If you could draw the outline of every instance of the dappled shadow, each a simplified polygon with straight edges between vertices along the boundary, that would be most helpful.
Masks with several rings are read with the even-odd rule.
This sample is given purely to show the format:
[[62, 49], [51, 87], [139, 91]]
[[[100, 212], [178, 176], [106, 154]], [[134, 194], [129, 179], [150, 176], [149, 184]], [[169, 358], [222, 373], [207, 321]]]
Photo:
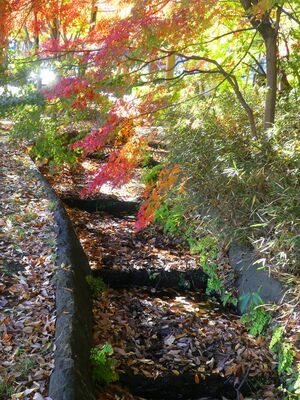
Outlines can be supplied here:
[[[114, 348], [114, 356], [118, 362], [117, 370], [120, 375], [120, 381], [129, 386], [133, 393], [151, 398], [170, 399], [179, 399], [185, 393], [191, 396], [208, 395], [226, 395], [230, 398], [236, 398], [236, 388], [245, 378], [245, 390], [257, 376], [266, 378], [273, 375], [272, 359], [267, 349], [262, 347], [262, 339], [257, 339], [248, 335], [236, 316], [224, 312], [218, 304], [210, 301], [202, 295], [192, 293], [185, 295], [175, 291], [159, 291], [150, 293], [142, 290], [110, 290], [94, 302], [94, 316], [95, 320], [94, 339], [96, 346], [101, 346], [108, 340]], [[174, 392], [174, 385], [179, 388]]]
[[136, 235], [134, 231], [134, 218], [126, 217], [122, 218], [114, 218], [108, 215], [97, 213], [91, 214], [77, 210], [67, 209], [81, 241], [90, 258], [91, 266], [94, 269], [100, 269], [104, 267], [120, 270], [133, 270], [148, 269], [169, 271], [174, 270], [183, 271], [198, 270], [199, 268], [197, 257], [189, 254], [188, 249], [181, 243], [173, 241], [165, 236], [157, 230], [151, 229], [140, 234]]

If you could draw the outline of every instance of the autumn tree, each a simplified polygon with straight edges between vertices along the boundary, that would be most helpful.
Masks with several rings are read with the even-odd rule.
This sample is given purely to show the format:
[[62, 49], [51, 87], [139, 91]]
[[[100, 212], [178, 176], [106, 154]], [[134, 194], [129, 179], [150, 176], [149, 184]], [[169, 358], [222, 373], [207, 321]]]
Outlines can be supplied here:
[[[56, 86], [45, 92], [48, 102], [55, 104], [59, 98], [66, 108], [97, 112], [101, 115], [89, 134], [74, 145], [87, 154], [98, 150], [107, 144], [115, 144], [121, 136], [124, 147], [113, 152], [106, 166], [101, 169], [92, 184], [88, 186], [87, 191], [92, 191], [106, 182], [121, 184], [130, 178], [135, 167], [140, 163], [147, 144], [147, 135], [140, 133], [159, 124], [159, 120], [168, 110], [197, 98], [211, 100], [218, 92], [225, 96], [231, 91], [247, 119], [245, 125], [260, 149], [260, 137], [265, 144], [268, 140], [267, 130], [273, 126], [275, 118], [279, 63], [283, 64], [279, 51], [284, 42], [289, 58], [298, 47], [296, 33], [291, 41], [286, 39], [285, 30], [295, 32], [299, 19], [299, 6], [296, 0], [291, 2], [264, 0], [229, 2], [195, 0], [177, 2], [169, 0], [133, 1], [108, 1], [100, 4], [90, 1], [83, 3], [54, 0], [45, 4], [33, 2], [25, 19], [29, 34], [39, 38], [39, 49], [35, 56], [50, 63], [54, 63], [63, 70], [61, 78]], [[262, 111], [251, 100], [250, 94], [254, 87], [250, 76], [258, 74], [266, 78], [265, 89], [264, 124], [261, 124]], [[289, 85], [293, 86], [297, 68], [293, 68]], [[164, 173], [160, 183], [164, 187]], [[266, 60], [266, 70], [264, 70], [264, 56]]]

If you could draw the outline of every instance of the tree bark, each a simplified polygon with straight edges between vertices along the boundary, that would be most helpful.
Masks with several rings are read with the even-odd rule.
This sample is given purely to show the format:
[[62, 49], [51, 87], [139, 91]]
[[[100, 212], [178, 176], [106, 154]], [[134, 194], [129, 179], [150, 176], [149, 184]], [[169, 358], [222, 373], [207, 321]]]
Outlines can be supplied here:
[[278, 74], [277, 67], [277, 36], [273, 30], [271, 33], [264, 36], [264, 40], [266, 49], [267, 69], [266, 73], [267, 77], [267, 89], [265, 101], [264, 129], [271, 128], [275, 121], [276, 100], [277, 96], [277, 78]]
[[0, 19], [1, 23], [0, 36], [0, 67], [2, 71], [5, 67], [6, 58], [8, 45], [8, 25], [7, 27], [8, 21], [8, 1], [6, 0], [0, 0]]
[[51, 30], [51, 38], [59, 41], [60, 35], [60, 19], [55, 17], [50, 26]]
[[90, 21], [89, 32], [91, 32], [95, 27], [97, 20], [97, 18], [98, 8], [95, 0], [92, 0], [91, 12]]
[[256, 19], [256, 17], [251, 14], [251, 10], [252, 6], [257, 4], [257, 0], [239, 0], [247, 15], [249, 20], [252, 25], [261, 35], [264, 41], [266, 52], [266, 69], [267, 89], [265, 101], [264, 120], [264, 128], [267, 129], [273, 126], [275, 118], [277, 91], [277, 80], [278, 76], [277, 59], [277, 37], [280, 17], [280, 13], [277, 13], [276, 27], [274, 26], [268, 13], [265, 14], [261, 20]]
[[166, 66], [165, 77], [167, 79], [173, 79], [174, 77], [174, 71], [175, 67], [176, 59], [175, 53], [171, 53], [167, 58]]

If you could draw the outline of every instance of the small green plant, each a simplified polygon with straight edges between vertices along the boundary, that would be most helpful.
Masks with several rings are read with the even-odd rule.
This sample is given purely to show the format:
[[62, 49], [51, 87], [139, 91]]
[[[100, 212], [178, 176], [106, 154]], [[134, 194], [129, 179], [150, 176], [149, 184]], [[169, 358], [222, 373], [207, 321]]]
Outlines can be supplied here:
[[50, 211], [54, 211], [57, 205], [58, 204], [54, 201], [49, 201], [48, 206], [48, 210]]
[[296, 354], [294, 345], [284, 340], [284, 329], [281, 325], [274, 330], [269, 347], [271, 351], [277, 354], [278, 358], [278, 373], [281, 374], [286, 373], [291, 375], [293, 371], [292, 368], [293, 362], [295, 358], [295, 354]]
[[22, 217], [23, 222], [27, 223], [33, 221], [31, 220], [35, 220], [38, 216], [39, 215], [35, 212], [31, 210], [28, 210]]
[[258, 306], [263, 304], [263, 302], [259, 292], [250, 292], [244, 294], [239, 298], [240, 302], [240, 310], [242, 314], [247, 313], [245, 312], [253, 306]]
[[20, 373], [23, 378], [26, 378], [29, 374], [36, 366], [36, 361], [31, 359], [32, 358], [27, 358], [20, 360], [18, 365], [18, 369]]
[[185, 274], [183, 273], [179, 275], [178, 286], [183, 289], [190, 289], [191, 285], [190, 281], [186, 279], [185, 278]]
[[278, 352], [280, 348], [284, 333], [284, 327], [282, 326], [277, 326], [274, 330], [272, 336], [269, 346], [269, 349], [273, 352]]
[[13, 388], [11, 384], [7, 382], [3, 381], [4, 382], [0, 382], [0, 398], [3, 399], [9, 399], [12, 397], [14, 390], [13, 392]]
[[249, 333], [254, 336], [260, 335], [264, 332], [268, 325], [271, 319], [271, 315], [264, 310], [264, 309], [260, 307], [256, 307], [251, 310], [249, 314], [244, 315], [242, 318], [242, 322], [249, 324]]
[[215, 294], [221, 299], [224, 306], [231, 304], [236, 307], [237, 303], [237, 299], [225, 288], [223, 281], [219, 277], [217, 269], [217, 265], [213, 263], [212, 264], [206, 263], [201, 264], [203, 270], [208, 276], [206, 292], [209, 296]]
[[190, 247], [192, 253], [196, 254], [200, 254], [201, 258], [201, 261], [205, 262], [207, 258], [212, 259], [216, 259], [218, 255], [218, 248], [216, 238], [208, 235], [206, 236], [200, 240], [196, 240], [193, 238], [188, 238], [188, 240]]
[[215, 237], [208, 235], [200, 240], [196, 240], [193, 238], [188, 239], [192, 253], [200, 255], [200, 264], [203, 270], [208, 276], [207, 286], [206, 293], [210, 295], [216, 294], [222, 301], [223, 305], [231, 304], [236, 306], [237, 300], [225, 287], [224, 283], [220, 277], [218, 273], [217, 258], [218, 260], [218, 247], [217, 242]]
[[101, 278], [97, 278], [91, 275], [87, 275], [86, 280], [92, 292], [93, 296], [97, 297], [98, 296], [104, 292], [107, 288], [105, 284]]
[[161, 273], [155, 272], [154, 273], [149, 271], [149, 273], [148, 271], [149, 279], [154, 281], [155, 280], [159, 278], [160, 274]]
[[154, 183], [157, 181], [159, 174], [163, 167], [162, 163], [151, 168], [145, 168], [142, 177], [142, 181], [146, 184], [153, 182]]
[[242, 312], [248, 310], [248, 312], [242, 316], [241, 321], [249, 327], [249, 333], [254, 336], [263, 334], [267, 327], [272, 317], [270, 313], [266, 311], [263, 307], [263, 301], [258, 293], [254, 292], [241, 296], [241, 305], [240, 307]]
[[295, 346], [291, 343], [285, 340], [284, 336], [285, 330], [283, 326], [277, 326], [274, 330], [272, 336], [269, 346], [269, 348], [273, 353], [277, 355], [278, 359], [278, 372], [282, 377], [282, 384], [280, 388], [286, 395], [285, 400], [300, 399], [300, 362], [293, 368], [293, 364], [295, 360], [296, 352]]
[[299, 363], [296, 368], [291, 377], [286, 380], [288, 390], [289, 394], [289, 399], [297, 399], [299, 400], [300, 396], [300, 363]]
[[156, 222], [163, 226], [164, 232], [170, 234], [175, 234], [173, 233], [180, 234], [182, 229], [179, 229], [183, 221], [184, 209], [180, 203], [172, 204], [172, 206], [165, 202], [155, 211], [155, 222]]
[[[230, 304], [236, 307], [237, 303], [237, 299], [231, 292], [227, 290], [224, 283], [219, 275], [217, 266], [219, 253], [218, 240], [214, 235], [209, 234], [203, 235], [203, 228], [201, 232], [197, 231], [196, 225], [192, 222], [186, 223], [185, 207], [179, 196], [175, 199], [166, 201], [165, 200], [155, 213], [155, 222], [156, 222], [163, 226], [164, 232], [170, 234], [175, 234], [181, 236], [189, 245], [191, 253], [199, 255], [200, 265], [204, 272], [208, 275], [208, 279], [206, 293], [209, 295], [217, 295], [222, 301], [224, 306]], [[190, 287], [190, 283], [181, 277], [180, 278], [178, 283], [180, 287], [187, 289]], [[198, 239], [200, 235], [202, 239]]]
[[107, 343], [100, 348], [102, 349], [96, 348], [92, 348], [90, 358], [94, 369], [93, 370], [94, 378], [98, 383], [103, 384], [114, 382], [118, 380], [118, 375], [115, 370], [116, 360], [112, 358], [107, 358], [113, 354], [113, 350], [112, 346], [108, 343]]
[[284, 342], [281, 344], [281, 348], [278, 355], [278, 370], [279, 374], [281, 374], [285, 372], [288, 374], [292, 374], [293, 370], [292, 367], [296, 352], [295, 353], [295, 348], [293, 344], [288, 342]]

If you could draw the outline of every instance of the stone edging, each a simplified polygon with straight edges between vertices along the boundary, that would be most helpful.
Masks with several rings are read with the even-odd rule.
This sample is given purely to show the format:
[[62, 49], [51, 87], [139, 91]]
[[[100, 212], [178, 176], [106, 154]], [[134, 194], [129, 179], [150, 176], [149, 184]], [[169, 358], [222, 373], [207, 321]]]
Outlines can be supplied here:
[[90, 351], [92, 343], [92, 305], [86, 278], [91, 272], [86, 254], [84, 252], [62, 203], [58, 198], [50, 184], [36, 168], [35, 172], [39, 180], [43, 182], [47, 195], [55, 203], [54, 215], [57, 226], [57, 241], [56, 264], [58, 268], [56, 275], [56, 315], [55, 338], [55, 349], [54, 356], [55, 366], [50, 379], [49, 395], [52, 400], [94, 400], [92, 377], [90, 363]]
[[268, 270], [262, 268], [262, 263], [259, 261], [254, 249], [249, 245], [233, 242], [230, 247], [228, 252], [229, 262], [231, 266], [235, 271], [237, 275], [236, 286], [239, 296], [242, 296], [251, 293], [258, 292], [265, 304], [266, 303], [281, 303], [284, 296], [284, 287], [281, 282], [280, 282], [269, 274]]

